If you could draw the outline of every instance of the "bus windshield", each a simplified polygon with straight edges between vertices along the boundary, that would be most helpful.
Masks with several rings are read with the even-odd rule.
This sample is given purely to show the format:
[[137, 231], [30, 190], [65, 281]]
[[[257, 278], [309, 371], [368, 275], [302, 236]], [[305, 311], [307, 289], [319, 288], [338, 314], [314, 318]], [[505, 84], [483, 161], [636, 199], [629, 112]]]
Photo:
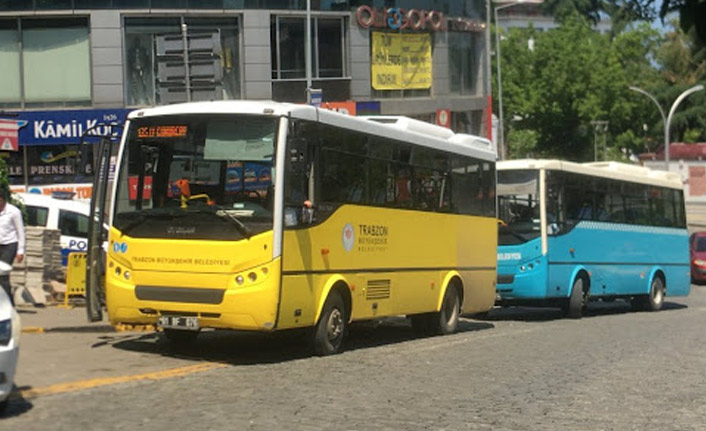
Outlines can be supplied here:
[[242, 239], [272, 229], [273, 218], [272, 214], [274, 158], [277, 118], [249, 115], [228, 116], [210, 115], [170, 116], [132, 119], [118, 171], [114, 226], [124, 234], [132, 237], [229, 240]]
[[521, 244], [540, 236], [539, 183], [539, 172], [535, 170], [499, 170], [497, 188], [499, 217], [503, 222], [499, 230], [499, 245], [508, 245]]

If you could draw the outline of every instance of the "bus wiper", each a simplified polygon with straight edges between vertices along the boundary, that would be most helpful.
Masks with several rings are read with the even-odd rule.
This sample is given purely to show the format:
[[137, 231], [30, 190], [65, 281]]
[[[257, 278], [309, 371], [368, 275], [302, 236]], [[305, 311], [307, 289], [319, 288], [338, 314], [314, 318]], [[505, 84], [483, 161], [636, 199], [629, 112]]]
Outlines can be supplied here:
[[233, 223], [236, 228], [246, 239], [250, 239], [252, 235], [252, 231], [241, 221], [234, 215], [227, 211], [222, 209], [215, 211], [215, 215], [219, 217], [224, 218], [228, 220]]
[[178, 217], [182, 217], [186, 214], [182, 211], [168, 211], [164, 212], [158, 211], [157, 212], [153, 211], [145, 212], [146, 211], [141, 211], [135, 214], [137, 214], [135, 219], [129, 222], [120, 229], [121, 235], [125, 235], [134, 228], [141, 224], [149, 218], [168, 218], [170, 219]]
[[253, 234], [251, 230], [240, 220], [233, 214], [227, 210], [220, 208], [216, 208], [212, 206], [203, 207], [202, 205], [198, 207], [189, 207], [187, 212], [192, 212], [212, 214], [220, 218], [228, 221], [232, 223], [235, 227], [237, 231], [247, 239], [249, 239]]

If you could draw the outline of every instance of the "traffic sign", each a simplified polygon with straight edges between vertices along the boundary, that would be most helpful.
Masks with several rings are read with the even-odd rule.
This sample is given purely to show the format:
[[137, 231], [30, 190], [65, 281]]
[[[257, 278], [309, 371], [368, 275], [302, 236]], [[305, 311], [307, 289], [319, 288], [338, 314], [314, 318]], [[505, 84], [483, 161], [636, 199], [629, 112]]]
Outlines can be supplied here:
[[437, 109], [436, 116], [436, 123], [437, 125], [449, 128], [451, 127], [451, 116], [450, 109]]
[[19, 144], [18, 131], [27, 124], [27, 121], [21, 120], [16, 120], [0, 119], [0, 151], [19, 151]]
[[316, 89], [310, 88], [307, 90], [308, 102], [309, 104], [313, 106], [320, 107], [323, 101], [323, 94], [321, 89]]

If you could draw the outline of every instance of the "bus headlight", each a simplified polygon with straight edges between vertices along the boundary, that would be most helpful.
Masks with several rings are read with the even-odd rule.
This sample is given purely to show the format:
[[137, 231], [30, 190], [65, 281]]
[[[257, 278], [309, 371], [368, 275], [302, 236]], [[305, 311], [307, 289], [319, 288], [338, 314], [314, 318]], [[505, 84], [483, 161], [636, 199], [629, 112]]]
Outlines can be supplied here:
[[238, 275], [235, 279], [235, 280], [238, 285], [242, 285], [244, 282], [244, 277], [242, 275]]
[[254, 272], [250, 272], [248, 275], [248, 277], [251, 282], [255, 282], [257, 279], [257, 274]]

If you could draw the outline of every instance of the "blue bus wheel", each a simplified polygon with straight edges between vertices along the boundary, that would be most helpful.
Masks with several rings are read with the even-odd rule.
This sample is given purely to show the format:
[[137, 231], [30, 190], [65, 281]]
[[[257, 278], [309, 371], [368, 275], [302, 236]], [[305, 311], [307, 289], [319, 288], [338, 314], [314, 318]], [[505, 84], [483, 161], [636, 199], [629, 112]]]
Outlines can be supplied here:
[[570, 297], [568, 299], [568, 303], [565, 309], [567, 317], [577, 319], [582, 317], [582, 314], [585, 303], [584, 282], [583, 278], [579, 276], [575, 280], [573, 284]]
[[663, 304], [665, 295], [665, 289], [663, 281], [660, 277], [655, 276], [650, 286], [650, 292], [646, 295], [634, 296], [631, 302], [634, 309], [646, 311], [656, 311], [660, 310]]

